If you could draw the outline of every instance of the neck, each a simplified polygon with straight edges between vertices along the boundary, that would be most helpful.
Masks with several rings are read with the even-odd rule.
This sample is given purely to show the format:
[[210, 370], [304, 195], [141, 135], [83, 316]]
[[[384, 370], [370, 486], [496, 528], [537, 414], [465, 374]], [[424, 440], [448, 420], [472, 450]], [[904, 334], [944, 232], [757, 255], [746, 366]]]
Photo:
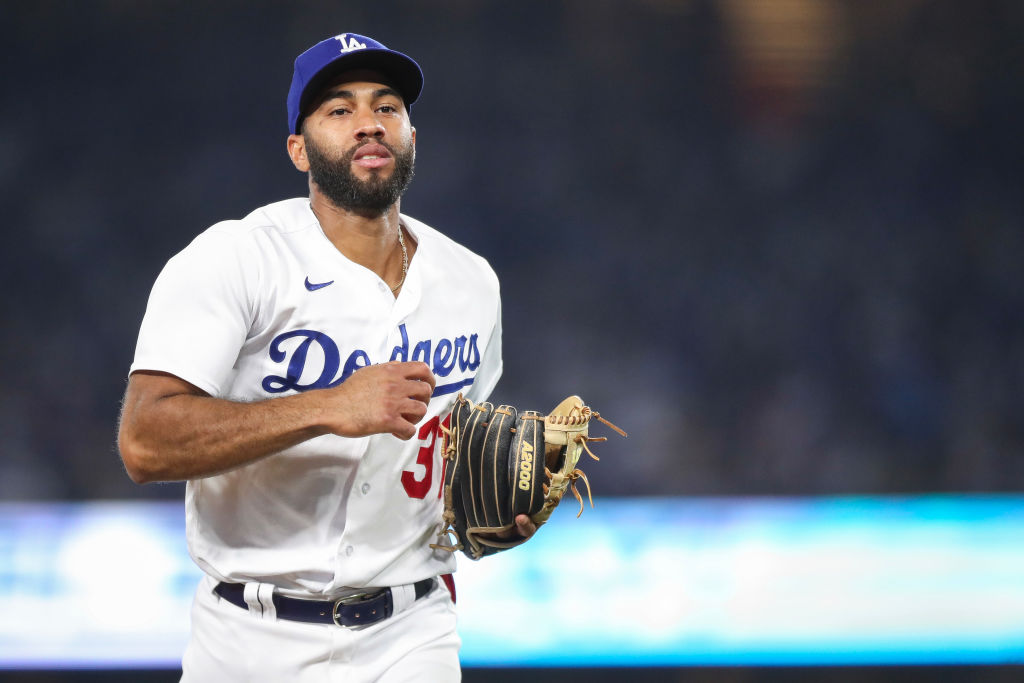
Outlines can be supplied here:
[[[311, 208], [327, 238], [346, 258], [371, 270], [390, 286], [395, 285], [403, 276], [401, 247], [397, 238], [400, 228], [399, 203], [397, 202], [382, 214], [371, 216], [349, 211], [338, 206], [317, 192], [312, 192], [310, 199]], [[409, 250], [410, 258], [413, 250]]]
[[310, 200], [311, 208], [319, 221], [324, 233], [337, 249], [350, 259], [365, 265], [364, 260], [373, 260], [376, 255], [387, 255], [396, 243], [399, 223], [399, 209], [397, 203], [380, 215], [366, 215], [346, 210], [336, 205], [318, 193], [312, 193]]

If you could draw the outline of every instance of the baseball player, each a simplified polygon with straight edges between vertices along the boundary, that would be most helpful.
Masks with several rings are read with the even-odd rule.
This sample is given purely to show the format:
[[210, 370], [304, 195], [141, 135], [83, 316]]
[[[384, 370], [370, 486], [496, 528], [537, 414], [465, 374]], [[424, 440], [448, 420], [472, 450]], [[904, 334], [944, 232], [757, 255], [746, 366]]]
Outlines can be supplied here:
[[[186, 480], [187, 541], [192, 558], [205, 573], [193, 603], [191, 637], [183, 658], [183, 681], [451, 681], [460, 679], [454, 605], [454, 554], [430, 547], [441, 526], [444, 424], [459, 392], [478, 402], [486, 400], [502, 372], [499, 285], [486, 261], [427, 225], [399, 212], [400, 198], [413, 176], [416, 132], [408, 114], [424, 83], [420, 68], [412, 59], [365, 36], [348, 33], [325, 39], [297, 57], [289, 96], [287, 152], [296, 169], [308, 173], [310, 195], [260, 207], [242, 219], [216, 223], [168, 261], [152, 289], [130, 372], [120, 423], [119, 448], [128, 473], [135, 482]], [[514, 532], [528, 538], [537, 527], [520, 515]]]

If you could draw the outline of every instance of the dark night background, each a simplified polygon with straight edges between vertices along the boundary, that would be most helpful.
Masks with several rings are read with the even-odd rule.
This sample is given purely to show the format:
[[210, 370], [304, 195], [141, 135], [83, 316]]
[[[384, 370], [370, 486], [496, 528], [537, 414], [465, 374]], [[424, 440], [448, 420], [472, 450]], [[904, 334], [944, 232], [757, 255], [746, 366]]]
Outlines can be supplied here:
[[0, 395], [0, 500], [180, 498], [182, 485], [135, 486], [125, 475], [113, 444], [119, 405], [150, 286], [165, 261], [210, 224], [308, 190], [285, 156], [285, 102], [294, 56], [318, 40], [346, 31], [370, 35], [418, 60], [427, 80], [412, 117], [418, 132], [417, 176], [401, 207], [490, 259], [503, 285], [505, 373], [494, 398], [543, 411], [573, 392], [631, 433], [628, 441], [612, 440], [586, 472], [597, 495], [741, 495], [1019, 491], [1024, 481], [1024, 277], [1022, 100], [1024, 3], [1010, 1], [850, 0], [584, 0], [341, 2], [50, 2], [0, 3], [0, 188], [6, 245], [0, 253], [3, 391]]

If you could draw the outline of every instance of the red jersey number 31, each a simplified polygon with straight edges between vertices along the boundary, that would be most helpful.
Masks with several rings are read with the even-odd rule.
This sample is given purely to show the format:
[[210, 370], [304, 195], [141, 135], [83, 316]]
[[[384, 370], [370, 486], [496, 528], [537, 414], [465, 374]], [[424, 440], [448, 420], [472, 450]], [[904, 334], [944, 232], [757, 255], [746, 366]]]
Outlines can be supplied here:
[[[417, 435], [418, 440], [428, 442], [420, 448], [415, 462], [423, 467], [423, 473], [421, 478], [417, 479], [416, 472], [409, 470], [403, 470], [401, 477], [402, 484], [408, 496], [412, 498], [423, 499], [431, 489], [433, 482], [433, 473], [436, 459], [441, 459], [440, 455], [445, 445], [442, 437], [442, 450], [436, 448], [438, 439], [442, 436], [441, 425], [446, 429], [450, 426], [450, 413], [442, 423], [439, 416], [435, 416], [421, 426]], [[442, 483], [444, 479], [443, 464], [440, 479]], [[439, 496], [442, 489], [439, 485]]]

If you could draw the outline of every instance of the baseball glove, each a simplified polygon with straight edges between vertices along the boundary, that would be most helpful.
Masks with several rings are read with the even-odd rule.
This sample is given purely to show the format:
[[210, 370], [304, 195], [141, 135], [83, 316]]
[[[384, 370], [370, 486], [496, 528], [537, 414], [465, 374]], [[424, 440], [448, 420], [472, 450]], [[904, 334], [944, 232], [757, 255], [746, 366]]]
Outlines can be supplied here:
[[589, 483], [577, 464], [583, 452], [598, 460], [588, 446], [588, 442], [605, 441], [605, 437], [590, 437], [587, 432], [590, 421], [595, 418], [625, 437], [625, 432], [601, 417], [576, 396], [568, 397], [546, 416], [534, 411], [517, 412], [516, 407], [486, 403], [477, 405], [460, 394], [452, 411], [444, 452], [445, 466], [443, 526], [432, 548], [450, 551], [461, 550], [473, 560], [519, 545], [526, 541], [516, 530], [515, 519], [518, 514], [527, 514], [538, 527], [546, 522], [568, 489], [572, 490], [580, 505], [578, 516], [583, 512], [583, 500], [574, 483], [582, 478], [592, 506]]

